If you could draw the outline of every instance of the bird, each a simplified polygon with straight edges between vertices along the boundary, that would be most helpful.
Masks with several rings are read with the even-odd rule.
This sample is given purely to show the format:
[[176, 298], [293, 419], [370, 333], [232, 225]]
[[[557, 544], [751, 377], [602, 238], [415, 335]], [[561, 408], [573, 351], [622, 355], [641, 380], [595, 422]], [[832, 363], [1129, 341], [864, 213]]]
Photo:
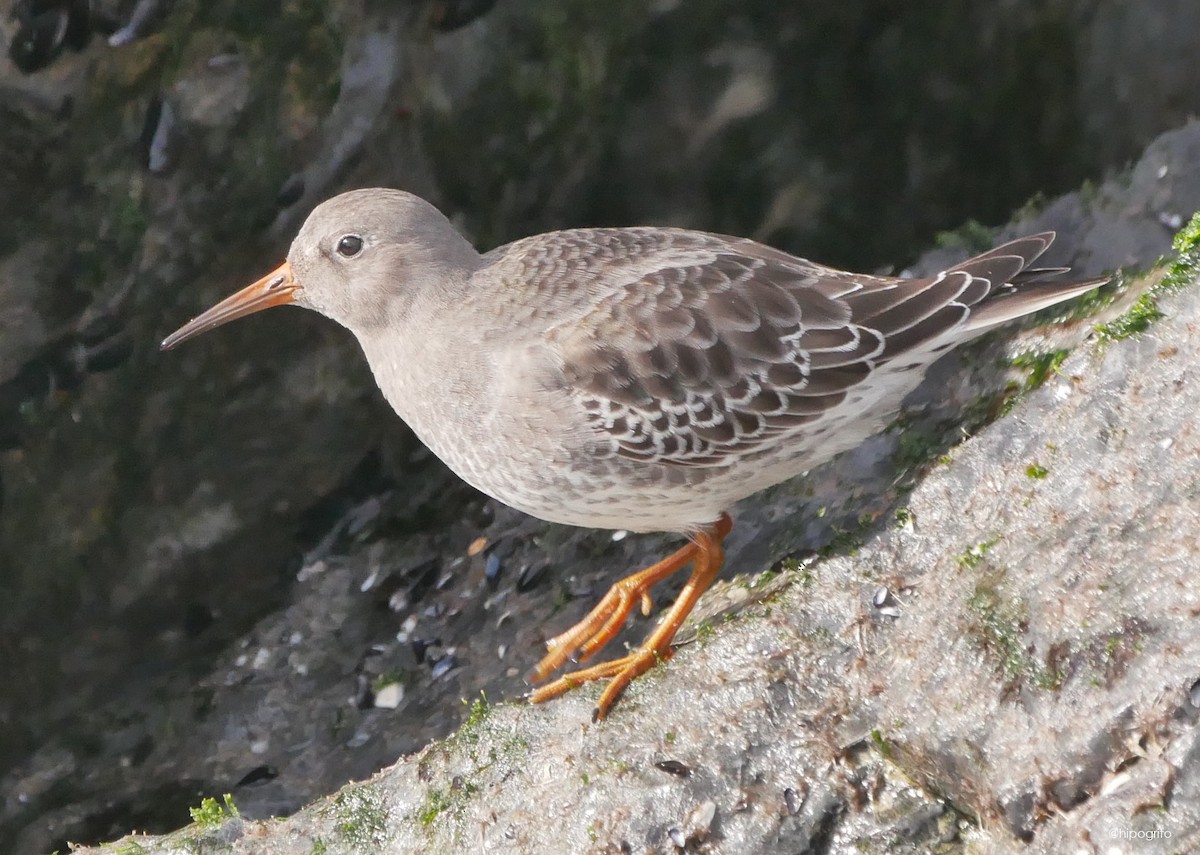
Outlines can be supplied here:
[[[881, 430], [939, 356], [993, 328], [1086, 293], [1108, 281], [1108, 277], [1059, 282], [1069, 268], [1033, 266], [1055, 237], [1053, 231], [1021, 237], [927, 277], [908, 278], [847, 272], [810, 261], [750, 239], [670, 227], [578, 228], [538, 234], [480, 253], [436, 206], [402, 189], [364, 188], [339, 194], [313, 209], [279, 267], [195, 317], [161, 342], [164, 350], [220, 325], [270, 307], [291, 304], [318, 311], [354, 334], [387, 401], [423, 442], [462, 479], [498, 501], [543, 520], [580, 527], [683, 534], [688, 542], [660, 561], [617, 582], [579, 623], [546, 641], [547, 652], [531, 671], [531, 701], [542, 702], [590, 681], [606, 680], [592, 717], [603, 720], [632, 681], [671, 656], [674, 636], [722, 566], [733, 504], [761, 490], [802, 474]], [[681, 591], [641, 645], [613, 659], [550, 678], [571, 660], [583, 665], [615, 637], [637, 606], [649, 614], [652, 587], [690, 565], [692, 570]]]

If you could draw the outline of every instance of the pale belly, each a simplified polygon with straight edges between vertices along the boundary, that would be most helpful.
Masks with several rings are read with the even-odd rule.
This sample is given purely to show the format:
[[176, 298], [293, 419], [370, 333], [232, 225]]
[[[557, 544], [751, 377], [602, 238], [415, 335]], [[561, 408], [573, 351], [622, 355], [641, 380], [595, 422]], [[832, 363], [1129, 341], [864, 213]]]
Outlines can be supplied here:
[[905, 364], [881, 368], [852, 390], [845, 401], [818, 420], [715, 465], [689, 467], [650, 463], [619, 456], [600, 458], [589, 455], [573, 427], [584, 425], [554, 393], [523, 400], [521, 406], [497, 393], [495, 382], [470, 389], [412, 389], [429, 378], [402, 373], [404, 363], [372, 363], [377, 372], [395, 365], [394, 382], [379, 382], [393, 407], [423, 442], [465, 482], [503, 503], [543, 520], [584, 527], [638, 531], [693, 531], [713, 522], [736, 502], [766, 488], [796, 477], [876, 433], [896, 412], [903, 397], [917, 385], [935, 354], [915, 354]]
[[841, 452], [854, 447], [883, 427], [891, 418], [914, 382], [883, 387], [880, 394], [863, 394], [848, 401], [814, 427], [783, 435], [771, 446], [729, 460], [727, 465], [690, 468], [657, 465], [621, 457], [581, 464], [551, 436], [522, 431], [519, 438], [455, 429], [447, 423], [410, 424], [425, 444], [468, 484], [501, 502], [540, 519], [574, 526], [642, 532], [695, 530], [715, 521], [736, 502], [781, 482], [797, 477]]

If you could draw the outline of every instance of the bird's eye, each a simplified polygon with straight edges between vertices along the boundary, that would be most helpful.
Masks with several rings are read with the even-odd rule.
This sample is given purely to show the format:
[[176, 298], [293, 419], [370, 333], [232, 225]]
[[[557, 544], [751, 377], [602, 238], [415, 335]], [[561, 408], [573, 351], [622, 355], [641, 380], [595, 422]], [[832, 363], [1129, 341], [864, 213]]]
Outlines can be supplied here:
[[341, 237], [336, 245], [336, 249], [339, 255], [348, 258], [352, 258], [360, 253], [364, 244], [363, 239], [357, 235], [352, 234], [348, 234]]

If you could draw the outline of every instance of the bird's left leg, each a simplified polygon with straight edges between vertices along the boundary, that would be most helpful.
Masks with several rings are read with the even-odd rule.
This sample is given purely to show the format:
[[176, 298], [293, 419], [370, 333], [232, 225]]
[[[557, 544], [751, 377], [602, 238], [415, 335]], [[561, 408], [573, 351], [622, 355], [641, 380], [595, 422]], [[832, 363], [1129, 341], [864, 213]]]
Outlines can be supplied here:
[[671, 656], [674, 637], [702, 594], [711, 584], [723, 564], [724, 554], [722, 543], [733, 525], [729, 517], [724, 513], [717, 522], [695, 534], [691, 542], [667, 558], [616, 583], [597, 606], [582, 622], [546, 643], [551, 650], [530, 675], [533, 681], [543, 680], [578, 650], [583, 660], [593, 654], [620, 631], [635, 603], [648, 600], [650, 587], [676, 572], [690, 561], [694, 565], [690, 578], [659, 624], [642, 645], [626, 656], [567, 674], [535, 690], [530, 696], [531, 702], [540, 703], [592, 680], [611, 678], [598, 703], [593, 718], [602, 719], [631, 681]]

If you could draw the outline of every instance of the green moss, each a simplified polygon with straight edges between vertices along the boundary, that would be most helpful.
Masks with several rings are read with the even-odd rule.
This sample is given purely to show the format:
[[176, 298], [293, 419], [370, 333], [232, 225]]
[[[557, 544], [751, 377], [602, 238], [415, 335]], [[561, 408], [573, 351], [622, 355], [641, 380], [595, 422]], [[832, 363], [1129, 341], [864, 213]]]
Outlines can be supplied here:
[[111, 850], [118, 855], [142, 855], [148, 851], [147, 849], [135, 840], [126, 840], [115, 843], [107, 844], [102, 844], [102, 849]]
[[987, 390], [962, 407], [960, 420], [962, 434], [970, 435], [994, 420], [1007, 414], [1014, 407], [1018, 393], [1022, 390], [1020, 384], [1010, 381], [998, 392], [994, 390]]
[[938, 232], [935, 237], [935, 243], [938, 247], [950, 249], [962, 249], [973, 255], [982, 253], [992, 248], [994, 244], [994, 230], [972, 219], [968, 219], [960, 226], [954, 230]]
[[748, 590], [752, 591], [757, 591], [766, 587], [778, 577], [779, 573], [771, 569], [767, 569], [757, 575], [748, 581]]
[[998, 536], [970, 547], [956, 558], [958, 565], [965, 569], [973, 569], [978, 567], [984, 562], [987, 552], [1000, 540]]
[[1100, 672], [1099, 685], [1111, 686], [1113, 682], [1126, 674], [1143, 649], [1147, 627], [1135, 618], [1126, 617], [1117, 629], [1092, 640], [1084, 652], [1085, 659]]
[[1026, 372], [1025, 390], [1030, 391], [1043, 385], [1050, 376], [1057, 374], [1061, 365], [1069, 354], [1068, 350], [1063, 349], [1037, 354], [1023, 354], [1016, 357], [1011, 362], [1012, 366]]
[[446, 740], [448, 747], [462, 748], [475, 765], [476, 773], [486, 770], [497, 763], [510, 761], [521, 753], [527, 746], [527, 742], [508, 728], [494, 725], [493, 714], [498, 707], [489, 703], [485, 693], [481, 691], [479, 697], [469, 704], [469, 710], [466, 718], [456, 733]]
[[1066, 677], [1065, 673], [1061, 668], [1054, 666], [1046, 666], [1034, 661], [1036, 668], [1034, 675], [1034, 685], [1039, 689], [1051, 691], [1061, 688]]
[[422, 809], [418, 815], [418, 822], [427, 827], [433, 823], [442, 813], [451, 812], [457, 816], [480, 789], [479, 785], [469, 780], [459, 777], [455, 777], [449, 790], [432, 789], [428, 792]]
[[821, 626], [817, 626], [810, 629], [804, 630], [801, 634], [803, 638], [814, 644], [827, 645], [835, 639], [832, 633], [828, 628]]
[[327, 855], [328, 849], [328, 843], [322, 838], [318, 838], [313, 841], [309, 855]]
[[486, 693], [481, 690], [480, 697], [470, 703], [468, 715], [460, 729], [460, 733], [469, 734], [471, 739], [477, 739], [479, 730], [490, 714], [492, 708], [487, 700]]
[[395, 669], [388, 669], [377, 676], [372, 682], [372, 688], [376, 693], [392, 685], [403, 683], [403, 674], [399, 671]]
[[1200, 212], [1196, 212], [1191, 219], [1173, 238], [1174, 255], [1160, 281], [1143, 294], [1131, 308], [1115, 320], [1095, 327], [1103, 339], [1116, 341], [1138, 336], [1152, 324], [1164, 316], [1158, 302], [1160, 297], [1190, 285], [1200, 276]]
[[1178, 290], [1191, 284], [1200, 276], [1200, 212], [1196, 212], [1191, 219], [1173, 238], [1173, 248], [1177, 254], [1175, 259], [1171, 262], [1159, 287], [1169, 290]]
[[990, 579], [977, 585], [968, 603], [970, 610], [974, 613], [976, 620], [972, 628], [972, 634], [977, 644], [997, 664], [1004, 679], [1008, 682], [1014, 681], [1024, 674], [1027, 664], [1027, 657], [1022, 639], [1021, 615], [1015, 606], [1001, 598], [998, 587], [994, 580]]
[[1024, 639], [1024, 632], [1027, 621], [1026, 608], [1023, 603], [1005, 597], [1002, 590], [1003, 570], [987, 573], [978, 581], [968, 602], [968, 607], [974, 618], [969, 627], [969, 634], [976, 644], [993, 663], [1004, 682], [1010, 685], [1024, 684], [1047, 690], [1057, 689], [1062, 684], [1063, 674], [1055, 668], [1048, 668], [1029, 654]]
[[1129, 310], [1111, 322], [1095, 327], [1103, 339], [1117, 341], [1140, 335], [1153, 323], [1164, 316], [1159, 308], [1155, 290], [1151, 289], [1142, 295]]
[[819, 556], [826, 557], [843, 553], [853, 556], [864, 543], [864, 538], [860, 532], [834, 526], [831, 540], [819, 550]]
[[356, 852], [380, 852], [387, 842], [389, 813], [382, 797], [375, 786], [368, 784], [346, 787], [335, 797], [332, 809], [339, 837]]
[[946, 445], [944, 437], [939, 433], [919, 425], [906, 425], [897, 419], [896, 425], [900, 431], [897, 441], [897, 447], [893, 458], [898, 469], [903, 471], [916, 468], [929, 462], [945, 451]]
[[1039, 190], [1031, 196], [1016, 210], [1011, 219], [1015, 222], [1032, 219], [1038, 216], [1046, 207], [1049, 201], [1045, 193]]
[[884, 758], [891, 759], [893, 755], [892, 747], [878, 728], [871, 730], [870, 735], [872, 743]]
[[[444, 748], [468, 759], [473, 767], [469, 772], [454, 776], [449, 787], [432, 787], [428, 789], [421, 805], [412, 818], [423, 827], [428, 827], [441, 818], [458, 821], [462, 812], [482, 787], [478, 777], [490, 769], [492, 777], [507, 776], [528, 747], [527, 741], [494, 715], [498, 707], [490, 703], [482, 691], [478, 698], [468, 704], [468, 713], [459, 729], [442, 744]], [[459, 826], [452, 829], [453, 835], [458, 838], [463, 829]]]
[[612, 758], [608, 764], [609, 768], [618, 776], [624, 775], [630, 771], [631, 767], [628, 761], [622, 758]]
[[418, 822], [423, 826], [429, 826], [445, 811], [451, 807], [451, 801], [448, 794], [443, 790], [431, 788], [427, 793], [422, 806], [417, 815]]
[[233, 800], [231, 794], [223, 794], [223, 802], [219, 802], [214, 798], [204, 798], [199, 807], [189, 808], [189, 812], [194, 823], [201, 828], [209, 828], [218, 826], [230, 819], [238, 817], [240, 813]]
[[119, 255], [124, 258], [131, 258], [136, 250], [140, 247], [142, 239], [149, 225], [149, 219], [141, 203], [140, 194], [131, 192], [124, 195], [119, 203], [113, 219], [111, 238]]
[[1032, 479], [1039, 480], [1045, 479], [1049, 473], [1049, 469], [1035, 461], [1026, 466], [1026, 476]]
[[1078, 193], [1082, 204], [1087, 210], [1094, 206], [1099, 197], [1100, 191], [1100, 187], [1095, 181], [1090, 178], [1086, 178], [1081, 184], [1078, 189]]
[[1112, 274], [1109, 282], [1074, 298], [1068, 302], [1047, 308], [1034, 316], [1051, 318], [1058, 322], [1066, 322], [1090, 318], [1103, 308], [1113, 303], [1127, 286], [1127, 282], [1136, 277], [1128, 271], [1119, 271]]
[[790, 557], [783, 559], [780, 565], [781, 572], [794, 576], [803, 590], [809, 588], [815, 583], [814, 561], [803, 561]]

